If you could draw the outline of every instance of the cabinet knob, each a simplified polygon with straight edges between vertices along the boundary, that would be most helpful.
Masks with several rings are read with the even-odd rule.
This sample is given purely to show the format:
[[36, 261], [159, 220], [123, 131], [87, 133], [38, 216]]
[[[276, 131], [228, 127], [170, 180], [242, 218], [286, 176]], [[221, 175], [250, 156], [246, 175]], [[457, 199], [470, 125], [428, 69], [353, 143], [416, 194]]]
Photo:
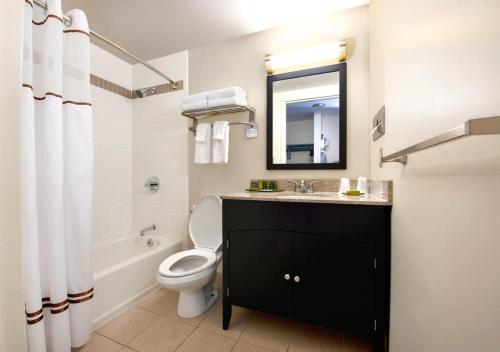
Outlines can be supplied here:
[[289, 275], [288, 273], [284, 275], [285, 280], [290, 280], [290, 273]]
[[294, 279], [295, 282], [298, 283], [300, 282], [300, 277], [299, 276], [295, 276]]

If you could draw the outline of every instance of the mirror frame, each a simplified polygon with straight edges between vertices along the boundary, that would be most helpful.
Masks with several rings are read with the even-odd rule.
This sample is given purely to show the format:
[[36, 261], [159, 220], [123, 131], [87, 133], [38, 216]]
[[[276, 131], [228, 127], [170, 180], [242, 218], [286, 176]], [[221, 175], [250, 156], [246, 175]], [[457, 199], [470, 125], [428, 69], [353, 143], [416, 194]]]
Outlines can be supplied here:
[[[322, 169], [347, 169], [346, 156], [347, 114], [347, 90], [346, 63], [340, 63], [338, 64], [308, 69], [267, 76], [267, 145], [266, 149], [267, 159], [267, 170], [299, 170]], [[308, 164], [274, 164], [273, 161], [272, 141], [273, 135], [273, 82], [327, 73], [339, 72], [339, 162], [335, 163], [317, 164], [312, 163]]]

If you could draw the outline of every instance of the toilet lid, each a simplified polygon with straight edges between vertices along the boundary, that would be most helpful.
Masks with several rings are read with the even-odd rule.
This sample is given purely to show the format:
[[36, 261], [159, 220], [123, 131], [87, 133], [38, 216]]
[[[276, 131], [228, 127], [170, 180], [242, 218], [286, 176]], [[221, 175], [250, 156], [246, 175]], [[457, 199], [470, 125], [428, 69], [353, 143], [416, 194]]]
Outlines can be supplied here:
[[222, 245], [222, 203], [219, 197], [212, 195], [208, 195], [201, 198], [190, 217], [189, 226], [189, 233], [192, 240], [196, 247], [208, 248], [215, 251]]

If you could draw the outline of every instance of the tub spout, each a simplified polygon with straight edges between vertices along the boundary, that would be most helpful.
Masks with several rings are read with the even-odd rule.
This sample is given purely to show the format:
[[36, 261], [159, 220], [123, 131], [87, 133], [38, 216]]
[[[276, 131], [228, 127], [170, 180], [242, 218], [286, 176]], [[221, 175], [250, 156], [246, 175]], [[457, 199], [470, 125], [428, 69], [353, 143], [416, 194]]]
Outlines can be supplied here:
[[153, 224], [153, 225], [143, 228], [140, 233], [140, 236], [144, 236], [147, 231], [151, 231], [156, 230], [156, 225]]

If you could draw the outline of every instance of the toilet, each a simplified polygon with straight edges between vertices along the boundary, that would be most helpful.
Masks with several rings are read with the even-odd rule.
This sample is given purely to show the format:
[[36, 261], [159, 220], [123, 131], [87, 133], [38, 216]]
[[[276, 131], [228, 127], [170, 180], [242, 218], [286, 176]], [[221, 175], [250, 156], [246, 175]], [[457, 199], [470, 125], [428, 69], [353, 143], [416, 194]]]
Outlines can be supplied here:
[[216, 270], [222, 256], [221, 246], [222, 242], [222, 203], [219, 197], [212, 195], [208, 195], [201, 198], [191, 215], [189, 222], [189, 234], [194, 244], [194, 249], [184, 251], [173, 254], [162, 262], [157, 273], [157, 282], [163, 287], [180, 292], [177, 310], [178, 315], [184, 318], [193, 318], [200, 315], [216, 302], [218, 294], [214, 286]]

